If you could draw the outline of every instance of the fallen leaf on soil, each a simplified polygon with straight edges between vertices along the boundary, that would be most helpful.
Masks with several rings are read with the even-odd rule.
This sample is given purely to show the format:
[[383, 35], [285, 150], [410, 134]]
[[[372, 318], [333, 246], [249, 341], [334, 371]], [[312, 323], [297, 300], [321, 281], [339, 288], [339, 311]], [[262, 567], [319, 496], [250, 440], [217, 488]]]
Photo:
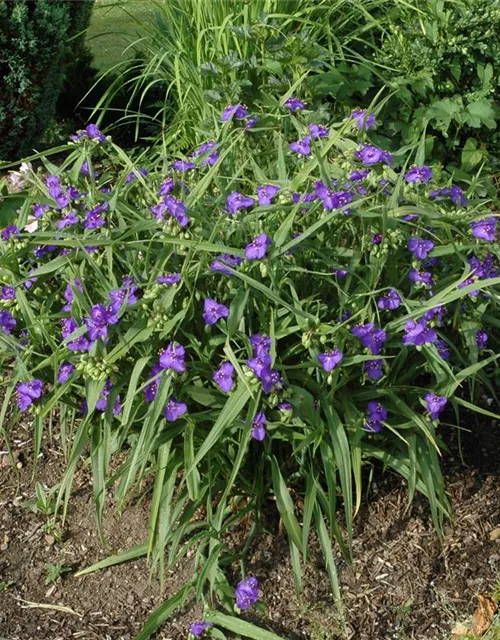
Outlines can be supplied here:
[[499, 527], [497, 528], [496, 528], [491, 531], [489, 536], [491, 541], [495, 541], [498, 539], [500, 539], [500, 527]]
[[457, 623], [454, 628], [453, 627], [451, 634], [452, 632], [451, 640], [462, 640], [463, 636], [469, 634], [470, 632], [470, 628], [465, 625], [461, 623]]
[[491, 624], [493, 617], [498, 609], [498, 605], [490, 596], [478, 595], [478, 606], [473, 616], [472, 625], [472, 630], [475, 635], [482, 636], [487, 631]]

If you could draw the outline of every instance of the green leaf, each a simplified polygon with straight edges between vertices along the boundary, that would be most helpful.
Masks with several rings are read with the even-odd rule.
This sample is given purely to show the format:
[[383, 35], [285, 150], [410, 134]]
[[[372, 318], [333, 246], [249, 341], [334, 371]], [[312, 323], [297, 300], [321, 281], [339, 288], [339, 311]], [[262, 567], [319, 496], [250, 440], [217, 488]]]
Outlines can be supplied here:
[[79, 577], [85, 575], [119, 564], [145, 556], [147, 552], [147, 544], [141, 544], [104, 559], [74, 574], [75, 577]]
[[192, 583], [188, 583], [177, 592], [173, 596], [163, 603], [149, 616], [140, 633], [135, 638], [135, 640], [149, 640], [166, 620], [170, 617], [175, 610], [183, 606], [190, 596], [194, 588]]
[[[261, 629], [255, 625], [236, 617], [231, 616], [215, 611], [209, 611], [205, 616], [205, 620], [211, 622], [215, 625], [222, 627], [245, 638], [249, 638], [253, 640], [283, 640], [283, 638], [271, 632]], [[143, 639], [136, 638], [136, 640], [141, 640]]]
[[292, 541], [298, 549], [302, 549], [302, 536], [300, 526], [294, 512], [294, 505], [282, 476], [278, 461], [274, 455], [271, 459], [273, 484], [274, 492], [279, 512], [285, 526], [285, 528]]

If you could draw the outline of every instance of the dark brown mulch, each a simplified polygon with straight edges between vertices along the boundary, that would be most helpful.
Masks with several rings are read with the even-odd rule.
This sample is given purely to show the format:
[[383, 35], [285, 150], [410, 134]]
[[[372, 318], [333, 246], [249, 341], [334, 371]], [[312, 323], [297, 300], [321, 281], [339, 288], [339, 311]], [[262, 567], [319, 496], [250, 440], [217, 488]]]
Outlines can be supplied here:
[[[267, 615], [254, 613], [249, 616], [284, 638], [319, 640], [354, 638], [358, 640], [433, 640], [448, 638], [453, 621], [464, 618], [473, 611], [475, 594], [489, 592], [500, 575], [500, 540], [490, 541], [490, 533], [500, 525], [500, 485], [497, 472], [498, 456], [490, 457], [487, 431], [500, 426], [487, 424], [474, 440], [474, 447], [464, 442], [464, 450], [472, 454], [465, 465], [450, 457], [446, 463], [447, 486], [455, 517], [447, 526], [443, 548], [436, 539], [425, 500], [419, 497], [408, 511], [406, 490], [392, 474], [379, 475], [357, 517], [352, 569], [337, 554], [337, 567], [343, 591], [348, 633], [341, 633], [331, 595], [331, 589], [317, 542], [312, 538], [311, 562], [304, 569], [302, 596], [295, 595], [287, 542], [272, 515], [269, 519], [269, 532], [256, 537], [249, 551], [249, 571], [259, 578]], [[147, 532], [148, 502], [132, 503], [120, 520], [111, 497], [104, 525], [109, 549], [104, 551], [96, 534], [92, 492], [88, 470], [79, 470], [62, 543], [52, 540], [43, 529], [45, 518], [20, 504], [34, 497], [29, 428], [20, 426], [14, 444], [23, 462], [18, 481], [14, 467], [6, 465], [7, 456], [0, 456], [0, 582], [13, 582], [9, 588], [0, 591], [0, 639], [5, 640], [132, 640], [151, 611], [162, 601], [158, 581], [150, 579], [145, 560], [134, 561], [78, 579], [68, 574], [54, 585], [45, 585], [46, 564], [60, 562], [73, 569], [84, 567], [114, 552], [144, 541]], [[58, 482], [64, 465], [56, 442], [45, 441], [39, 465], [39, 479], [49, 487]], [[187, 609], [174, 616], [157, 635], [157, 640], [186, 638], [189, 623], [199, 615], [199, 609]], [[164, 598], [178, 589], [189, 576], [190, 564], [188, 559], [185, 567], [167, 577]], [[245, 542], [246, 532], [242, 527], [227, 542], [236, 548]], [[28, 603], [67, 606], [72, 612], [36, 607]], [[238, 580], [236, 567], [232, 579]]]

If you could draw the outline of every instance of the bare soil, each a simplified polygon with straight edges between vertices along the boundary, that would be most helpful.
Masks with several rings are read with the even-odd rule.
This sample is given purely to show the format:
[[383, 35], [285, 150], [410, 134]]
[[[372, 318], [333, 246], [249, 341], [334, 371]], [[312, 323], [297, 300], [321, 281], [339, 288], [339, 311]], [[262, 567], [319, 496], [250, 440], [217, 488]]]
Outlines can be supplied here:
[[[357, 517], [354, 550], [354, 565], [350, 568], [337, 553], [337, 568], [343, 592], [348, 633], [343, 635], [339, 629], [329, 581], [317, 542], [313, 539], [311, 561], [304, 569], [304, 587], [301, 596], [295, 594], [287, 540], [283, 536], [272, 505], [265, 532], [256, 538], [249, 552], [249, 572], [258, 577], [267, 614], [251, 613], [249, 618], [289, 640], [338, 640], [349, 637], [358, 640], [427, 640], [448, 639], [455, 620], [464, 620], [475, 609], [475, 595], [491, 591], [500, 576], [500, 539], [490, 540], [492, 532], [500, 526], [500, 425], [487, 423], [475, 429], [474, 438], [465, 436], [462, 445], [466, 454], [464, 463], [450, 454], [445, 462], [448, 493], [454, 510], [454, 520], [447, 524], [443, 546], [435, 535], [425, 499], [418, 497], [407, 510], [407, 492], [400, 479], [388, 473], [378, 474]], [[113, 553], [145, 541], [149, 506], [146, 500], [129, 505], [121, 518], [110, 498], [104, 524], [108, 548], [104, 550], [96, 532], [90, 475], [86, 469], [79, 470], [61, 542], [44, 529], [45, 517], [24, 505], [35, 498], [29, 427], [19, 425], [13, 441], [17, 463], [15, 467], [7, 455], [0, 455], [0, 584], [0, 610], [0, 640], [133, 640], [150, 613], [189, 578], [190, 562], [168, 576], [163, 594], [156, 578], [151, 578], [145, 560], [137, 560], [76, 579], [72, 573]], [[38, 467], [38, 480], [50, 488], [60, 480], [64, 464], [57, 441], [44, 440]], [[201, 611], [191, 604], [168, 621], [155, 637], [159, 640], [186, 638], [189, 625]], [[46, 584], [47, 565], [59, 562], [71, 570], [53, 584]], [[236, 548], [245, 542], [246, 532], [238, 529], [227, 543]], [[238, 579], [236, 566], [231, 578]]]

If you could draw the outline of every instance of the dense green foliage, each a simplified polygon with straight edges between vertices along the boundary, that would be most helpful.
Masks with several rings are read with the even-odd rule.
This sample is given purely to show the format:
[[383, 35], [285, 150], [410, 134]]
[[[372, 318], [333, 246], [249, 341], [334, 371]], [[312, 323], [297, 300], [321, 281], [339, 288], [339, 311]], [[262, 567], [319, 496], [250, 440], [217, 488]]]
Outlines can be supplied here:
[[[293, 85], [295, 93], [326, 110], [332, 118], [342, 117], [356, 107], [368, 107], [375, 102], [383, 123], [378, 132], [377, 142], [392, 150], [416, 143], [426, 135], [426, 158], [441, 162], [462, 179], [485, 161], [498, 154], [497, 120], [500, 116], [498, 101], [498, 79], [500, 75], [500, 0], [421, 0], [411, 3], [389, 0], [319, 2], [278, 0], [262, 0], [250, 3], [235, 3], [228, 0], [165, 0], [159, 5], [157, 20], [141, 24], [142, 36], [137, 42], [137, 58], [104, 94], [100, 107], [113, 105], [114, 92], [125, 88], [130, 97], [122, 122], [158, 123], [163, 150], [186, 149], [196, 140], [202, 140], [211, 128], [214, 115], [230, 102], [241, 101], [250, 105], [264, 95], [276, 99]], [[159, 89], [164, 99], [157, 99]]]
[[78, 35], [88, 22], [93, 1], [73, 2], [50, 2], [46, 0], [8, 2], [0, 0], [0, 97], [0, 159], [18, 158], [30, 153], [55, 116], [57, 100], [64, 85], [65, 75], [68, 70], [73, 75], [71, 92], [77, 87], [76, 70], [73, 64], [78, 65], [85, 53], [82, 37], [77, 37], [68, 43], [68, 39]]
[[[382, 462], [407, 479], [411, 497], [417, 490], [427, 495], [438, 530], [449, 511], [439, 464], [441, 413], [445, 406], [496, 416], [495, 364], [500, 354], [496, 332], [500, 302], [496, 219], [472, 187], [466, 195], [441, 180], [440, 168], [413, 167], [406, 151], [392, 157], [372, 146], [362, 146], [366, 133], [353, 117], [319, 130], [314, 140], [305, 138], [311, 124], [321, 124], [322, 114], [289, 103], [292, 113], [281, 104], [251, 114], [236, 106], [213, 131], [214, 141], [185, 160], [141, 158], [137, 163], [93, 126], [76, 137], [76, 144], [59, 167], [42, 158], [44, 168], [32, 174], [16, 226], [2, 231], [0, 343], [7, 372], [1, 429], [8, 430], [7, 409], [12, 399], [34, 415], [35, 456], [39, 452], [46, 418], [58, 415], [67, 467], [59, 495], [59, 506], [69, 499], [73, 476], [82, 456], [90, 456], [99, 527], [109, 485], [117, 483], [116, 498], [122, 502], [151, 474], [155, 481], [146, 543], [126, 553], [128, 558], [147, 553], [155, 566], [173, 568], [190, 548], [195, 547], [195, 577], [173, 600], [176, 606], [195, 589], [199, 598], [216, 596], [229, 612], [234, 604], [222, 567], [246, 554], [225, 549], [224, 534], [251, 513], [250, 545], [269, 495], [273, 495], [288, 534], [297, 589], [301, 584], [299, 556], [307, 560], [311, 527], [316, 527], [339, 605], [331, 537], [349, 554], [354, 516], [363, 495], [363, 467]], [[348, 540], [342, 537], [337, 521], [338, 495], [342, 496]], [[258, 187], [274, 185], [269, 202], [262, 202]], [[425, 152], [422, 144], [414, 158], [419, 165]], [[299, 496], [304, 508], [298, 511], [293, 496]], [[146, 627], [153, 632], [160, 613]], [[487, 409], [482, 399], [485, 393], [492, 399]], [[172, 611], [170, 600], [160, 611]], [[116, 454], [121, 465], [110, 464]]]

